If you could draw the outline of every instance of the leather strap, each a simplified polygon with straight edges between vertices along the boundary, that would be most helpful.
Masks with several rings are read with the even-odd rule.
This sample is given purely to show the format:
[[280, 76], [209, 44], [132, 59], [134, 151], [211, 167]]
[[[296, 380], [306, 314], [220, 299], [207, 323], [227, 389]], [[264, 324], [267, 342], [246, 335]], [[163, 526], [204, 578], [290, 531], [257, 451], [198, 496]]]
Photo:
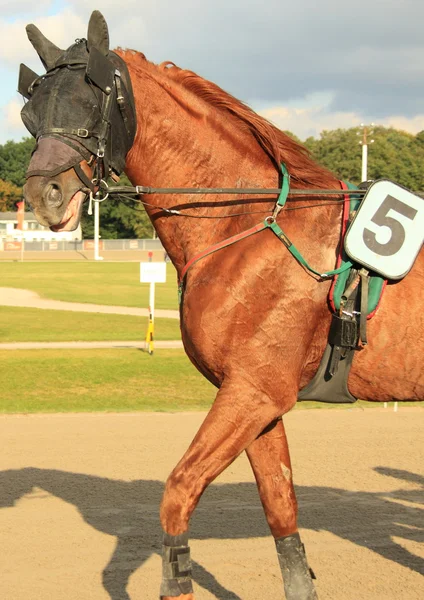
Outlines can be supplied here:
[[50, 127], [52, 128], [45, 129], [38, 132], [37, 139], [41, 137], [41, 136], [45, 136], [51, 134], [58, 134], [73, 135], [84, 139], [91, 137], [96, 137], [98, 136], [97, 132], [88, 130], [85, 128], [66, 128]]
[[74, 169], [79, 179], [84, 183], [87, 188], [91, 190], [94, 194], [95, 189], [95, 185], [93, 183], [85, 173], [82, 168], [79, 162], [78, 164], [74, 166]]
[[368, 312], [369, 281], [369, 272], [365, 268], [361, 268], [359, 273], [361, 280], [361, 289], [360, 312], [360, 334], [359, 338], [362, 345], [363, 346], [367, 345], [367, 334], [366, 327]]

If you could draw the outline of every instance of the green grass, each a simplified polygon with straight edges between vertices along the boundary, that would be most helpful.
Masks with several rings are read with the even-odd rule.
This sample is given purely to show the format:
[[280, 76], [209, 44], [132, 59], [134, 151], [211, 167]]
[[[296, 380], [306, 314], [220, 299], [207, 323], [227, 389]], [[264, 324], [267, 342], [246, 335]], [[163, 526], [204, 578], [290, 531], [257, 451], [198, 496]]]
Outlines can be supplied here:
[[153, 356], [136, 349], [115, 350], [97, 350], [64, 350], [0, 351], [0, 362], [3, 375], [0, 402], [0, 413], [126, 411], [176, 411], [209, 409], [217, 390], [199, 374], [182, 350], [158, 350]]
[[[37, 292], [43, 298], [66, 301], [137, 307], [149, 307], [149, 284], [140, 284], [139, 262], [108, 263], [90, 262], [53, 262], [20, 262], [6, 263], [0, 262], [0, 286], [27, 289]], [[176, 270], [172, 264], [167, 263], [167, 282], [163, 284], [156, 284], [155, 307], [159, 309], [178, 309]]]
[[[155, 411], [166, 412], [208, 410], [215, 396], [217, 390], [197, 372], [182, 350], [157, 350], [153, 356], [136, 349], [104, 349], [98, 350], [34, 350], [0, 351], [0, 363], [3, 376], [0, 397], [0, 413], [25, 413]], [[352, 405], [331, 405], [311, 402], [297, 404], [298, 409], [313, 408], [338, 408], [351, 409]], [[353, 407], [381, 407], [380, 403], [356, 403]], [[424, 403], [413, 404], [422, 407]]]
[[[152, 357], [136, 349], [108, 350], [58, 350], [0, 351], [1, 370], [0, 413], [53, 412], [136, 411], [142, 410], [161, 411], [207, 410], [217, 391], [196, 371], [182, 350], [156, 350]], [[44, 297], [58, 300], [138, 307], [148, 307], [149, 285], [139, 283], [139, 263], [67, 263], [61, 262], [17, 263], [0, 263], [0, 286], [30, 289]], [[7, 307], [0, 307], [0, 341], [77, 341], [138, 340], [144, 339], [147, 327], [147, 319], [142, 317]], [[177, 309], [176, 275], [173, 266], [168, 264], [168, 282], [156, 286], [156, 308]], [[180, 339], [178, 320], [156, 318], [155, 323], [155, 339], [160, 340]], [[332, 405], [314, 402], [302, 402], [297, 405], [297, 409], [320, 408], [350, 409], [359, 407], [379, 408], [379, 403], [358, 402], [353, 405]], [[424, 403], [401, 403], [400, 407], [410, 405], [423, 407]]]
[[[51, 310], [0, 306], [0, 342], [28, 342], [73, 341], [86, 341], [143, 340], [146, 336], [148, 321], [147, 317]], [[176, 340], [181, 338], [178, 319], [155, 318], [155, 327], [154, 336], [156, 340]]]

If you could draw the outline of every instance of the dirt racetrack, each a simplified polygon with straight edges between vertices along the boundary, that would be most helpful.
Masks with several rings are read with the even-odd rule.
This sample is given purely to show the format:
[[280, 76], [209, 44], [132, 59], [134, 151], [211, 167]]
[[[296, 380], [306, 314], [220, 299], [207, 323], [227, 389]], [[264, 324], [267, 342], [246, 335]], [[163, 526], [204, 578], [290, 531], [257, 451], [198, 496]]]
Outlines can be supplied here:
[[[193, 436], [204, 415], [200, 413], [160, 414], [115, 414], [0, 416], [0, 540], [1, 599], [11, 600], [157, 600], [161, 568], [159, 555], [161, 540], [158, 511], [164, 481]], [[309, 560], [317, 576], [317, 589], [320, 600], [422, 600], [424, 596], [423, 504], [424, 428], [424, 409], [403, 407], [397, 412], [381, 407], [369, 410], [294, 410], [286, 419], [300, 510], [300, 522]], [[205, 493], [192, 521], [191, 542], [196, 600], [271, 600], [284, 598], [274, 545], [265, 522], [248, 462], [243, 455]]]

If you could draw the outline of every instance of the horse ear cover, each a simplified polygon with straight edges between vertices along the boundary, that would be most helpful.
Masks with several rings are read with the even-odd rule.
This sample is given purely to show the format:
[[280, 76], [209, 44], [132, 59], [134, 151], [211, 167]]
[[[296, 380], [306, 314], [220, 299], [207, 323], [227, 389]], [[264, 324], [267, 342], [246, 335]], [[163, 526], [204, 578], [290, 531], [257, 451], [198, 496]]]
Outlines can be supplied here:
[[109, 38], [108, 27], [104, 17], [98, 10], [93, 11], [89, 21], [87, 37], [87, 46], [89, 51], [92, 46], [96, 47], [105, 57], [109, 52]]
[[64, 52], [54, 44], [48, 40], [34, 24], [29, 24], [26, 28], [27, 35], [29, 40], [38, 54], [42, 63], [47, 71], [54, 68], [56, 61]]

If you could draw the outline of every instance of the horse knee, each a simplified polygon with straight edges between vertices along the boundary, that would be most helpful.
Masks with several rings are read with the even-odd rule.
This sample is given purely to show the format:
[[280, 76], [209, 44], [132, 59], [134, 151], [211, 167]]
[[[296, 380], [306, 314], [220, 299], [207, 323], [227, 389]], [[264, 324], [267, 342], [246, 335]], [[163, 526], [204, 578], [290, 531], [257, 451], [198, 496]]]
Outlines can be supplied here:
[[168, 478], [165, 488], [160, 508], [160, 519], [164, 531], [172, 535], [178, 535], [185, 532], [188, 528], [188, 521], [193, 509], [188, 492], [183, 476], [175, 469]]

